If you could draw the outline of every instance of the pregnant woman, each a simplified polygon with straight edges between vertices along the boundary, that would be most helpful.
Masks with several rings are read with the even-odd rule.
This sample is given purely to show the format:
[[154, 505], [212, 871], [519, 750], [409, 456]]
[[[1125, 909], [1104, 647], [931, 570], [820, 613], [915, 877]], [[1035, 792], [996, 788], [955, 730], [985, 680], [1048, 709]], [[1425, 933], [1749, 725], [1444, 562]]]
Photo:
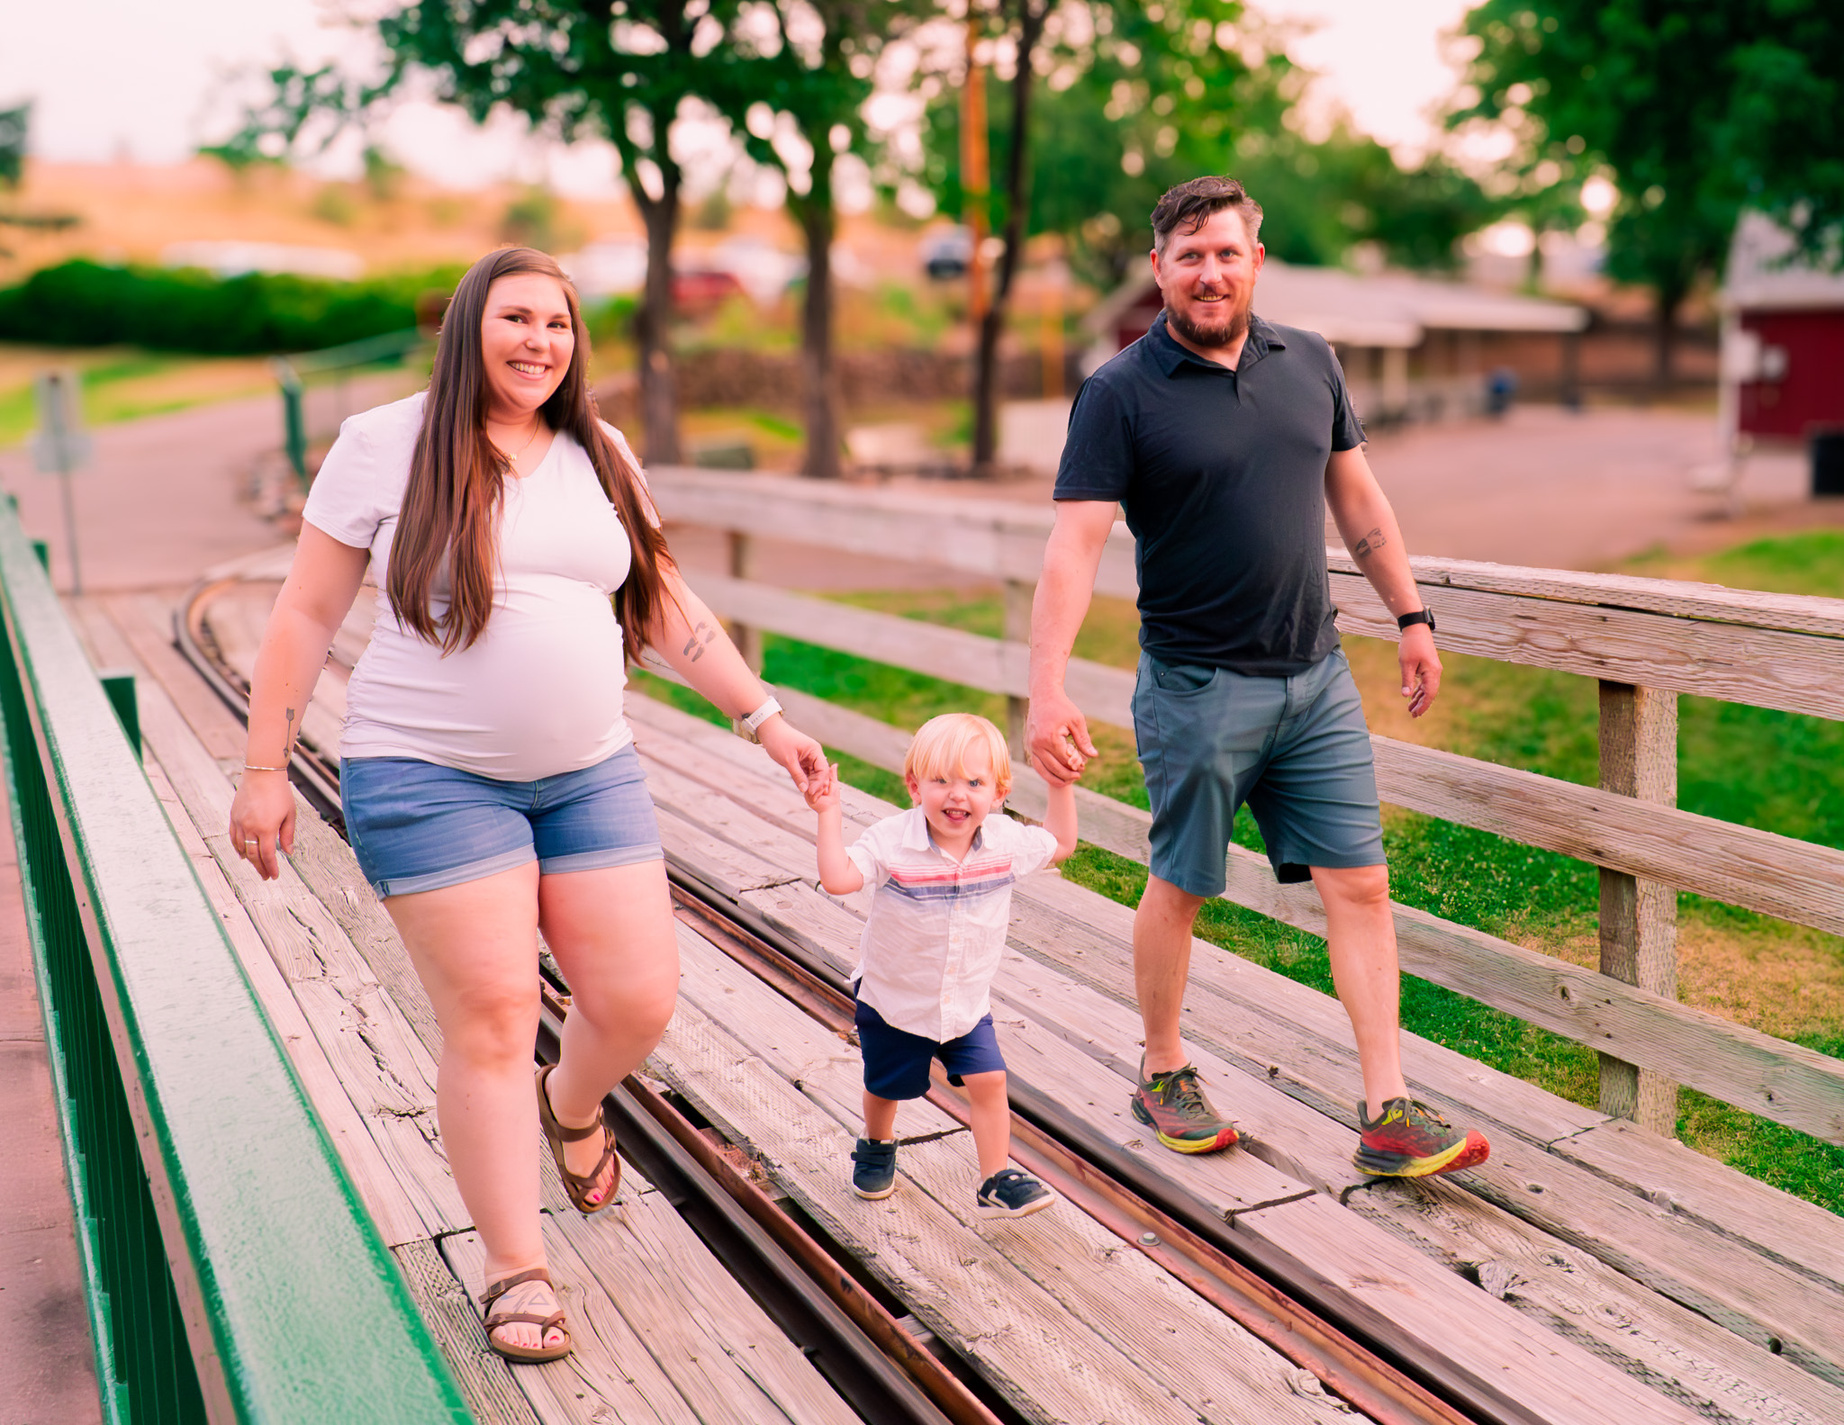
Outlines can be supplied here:
[[[493, 1350], [514, 1361], [556, 1360], [571, 1347], [544, 1262], [533, 1129], [541, 1125], [574, 1205], [589, 1214], [613, 1201], [620, 1171], [600, 1100], [655, 1047], [673, 1012], [679, 971], [660, 834], [622, 705], [626, 660], [649, 645], [723, 712], [737, 718], [801, 787], [826, 766], [818, 744], [794, 730], [674, 566], [638, 465], [621, 435], [597, 419], [587, 385], [588, 344], [574, 288], [551, 257], [514, 247], [481, 258], [460, 281], [444, 322], [428, 391], [348, 419], [315, 480], [293, 566], [273, 611], [254, 670], [245, 771], [230, 814], [231, 839], [266, 879], [293, 845], [295, 806], [285, 769], [316, 679], [369, 566], [384, 598], [370, 644], [352, 675], [341, 749], [342, 798], [352, 849], [407, 945], [444, 1034], [436, 1104], [448, 1162], [486, 1251], [485, 1324]], [[569, 981], [573, 1000], [556, 1066], [532, 1075], [540, 992], [535, 938], [540, 931]]]

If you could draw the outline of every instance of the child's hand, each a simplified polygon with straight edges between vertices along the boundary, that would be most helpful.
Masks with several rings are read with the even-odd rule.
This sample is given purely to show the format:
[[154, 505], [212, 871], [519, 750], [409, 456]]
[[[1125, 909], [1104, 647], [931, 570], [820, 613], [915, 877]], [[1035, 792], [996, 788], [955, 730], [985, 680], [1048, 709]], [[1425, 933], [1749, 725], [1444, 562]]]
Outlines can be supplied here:
[[1086, 769], [1086, 762], [1071, 747], [1071, 755], [1078, 767], [1076, 777], [1065, 782], [1061, 775], [1053, 775], [1047, 771], [1042, 761], [1034, 753], [1029, 755], [1029, 764], [1044, 780], [1051, 787], [1073, 784], [1074, 781], [1079, 781], [1081, 776]]
[[807, 804], [812, 811], [821, 812], [838, 807], [841, 803], [838, 764], [829, 764], [821, 775], [810, 777], [804, 796]]

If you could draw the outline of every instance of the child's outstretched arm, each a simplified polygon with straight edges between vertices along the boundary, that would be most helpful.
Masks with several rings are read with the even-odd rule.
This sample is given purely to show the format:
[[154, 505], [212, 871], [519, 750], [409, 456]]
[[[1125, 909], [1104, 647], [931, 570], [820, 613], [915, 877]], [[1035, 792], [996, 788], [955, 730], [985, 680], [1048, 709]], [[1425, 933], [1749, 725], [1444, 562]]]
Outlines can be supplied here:
[[805, 794], [806, 803], [818, 814], [817, 847], [818, 872], [821, 885], [829, 894], [848, 895], [861, 889], [864, 883], [863, 874], [846, 855], [842, 836], [842, 811], [837, 764], [831, 764], [823, 775], [810, 778]]
[[1057, 847], [1051, 864], [1059, 864], [1076, 850], [1078, 818], [1074, 782], [1058, 782], [1045, 777], [1047, 789], [1047, 807], [1042, 826], [1056, 838]]

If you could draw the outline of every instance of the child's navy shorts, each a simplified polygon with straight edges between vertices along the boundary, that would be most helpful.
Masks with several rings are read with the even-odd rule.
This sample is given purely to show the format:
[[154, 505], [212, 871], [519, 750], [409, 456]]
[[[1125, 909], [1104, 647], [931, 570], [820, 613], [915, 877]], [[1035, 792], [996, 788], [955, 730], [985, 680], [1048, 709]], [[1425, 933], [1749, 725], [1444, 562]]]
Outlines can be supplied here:
[[939, 1057], [950, 1076], [957, 1081], [967, 1075], [1005, 1069], [990, 1012], [967, 1033], [944, 1044], [891, 1026], [871, 1006], [860, 1001], [856, 1004], [855, 1021], [863, 1057], [865, 1089], [877, 1097], [892, 1100], [908, 1100], [924, 1097], [930, 1085], [930, 1061]]

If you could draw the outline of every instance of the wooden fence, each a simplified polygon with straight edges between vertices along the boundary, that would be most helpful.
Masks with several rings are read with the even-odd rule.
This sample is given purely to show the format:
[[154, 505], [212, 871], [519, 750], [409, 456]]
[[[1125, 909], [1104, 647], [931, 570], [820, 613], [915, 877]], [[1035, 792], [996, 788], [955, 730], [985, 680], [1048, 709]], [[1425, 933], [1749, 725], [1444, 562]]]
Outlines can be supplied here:
[[[1382, 800], [1601, 867], [1599, 973], [1399, 904], [1394, 912], [1404, 969], [1599, 1051], [1602, 1110], [1672, 1134], [1678, 1083], [1834, 1143], [1844, 1143], [1844, 1062], [1676, 1002], [1676, 893], [1682, 890], [1844, 936], [1844, 852], [1686, 812], [1676, 807], [1677, 695], [1685, 693], [1834, 719], [1844, 717], [1844, 600], [1752, 593], [1718, 586], [1425, 558], [1411, 561], [1429, 604], [1438, 611], [1442, 649], [1587, 676], [1599, 681], [1601, 786], [1589, 787], [1372, 735]], [[675, 468], [652, 472], [653, 492], [667, 521], [726, 531], [731, 573], [694, 581], [715, 612], [738, 626], [746, 652], [759, 657], [759, 633], [771, 632], [1007, 697], [1015, 742], [1028, 693], [1028, 610], [1053, 515], [1048, 508]], [[974, 574], [1004, 585], [1004, 638], [994, 639], [802, 595], [751, 580], [752, 541], [766, 538]], [[789, 690], [777, 690], [794, 721], [830, 745], [885, 768], [899, 769], [907, 736], [882, 722]], [[1319, 934], [1324, 912], [1312, 885], [1277, 885], [1264, 858], [1231, 845], [1225, 899]], [[1083, 840], [1140, 862], [1148, 859], [1148, 813], [1080, 790]], [[1395, 622], [1342, 550], [1328, 550], [1331, 585], [1344, 633], [1395, 640]], [[1134, 673], [1074, 658], [1065, 686], [1089, 718], [1128, 729]], [[1137, 594], [1132, 536], [1119, 523], [1103, 555], [1096, 592], [1129, 600]], [[1011, 800], [1027, 813], [1042, 805], [1042, 783], [1026, 772]]]

